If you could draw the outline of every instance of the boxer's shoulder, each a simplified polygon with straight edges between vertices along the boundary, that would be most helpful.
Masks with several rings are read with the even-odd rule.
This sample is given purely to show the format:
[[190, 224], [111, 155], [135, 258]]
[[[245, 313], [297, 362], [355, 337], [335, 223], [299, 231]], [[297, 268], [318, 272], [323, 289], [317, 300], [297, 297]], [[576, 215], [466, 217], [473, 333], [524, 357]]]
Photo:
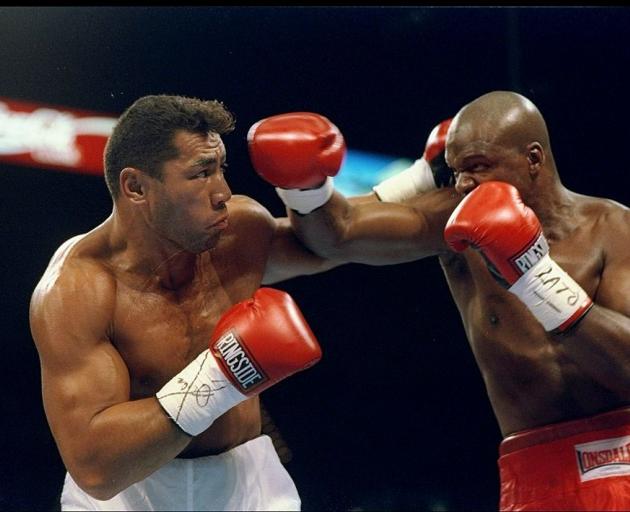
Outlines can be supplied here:
[[222, 237], [222, 242], [227, 242], [231, 236], [241, 237], [241, 243], [246, 243], [251, 246], [252, 239], [249, 237], [260, 237], [267, 238], [271, 236], [274, 230], [275, 220], [267, 208], [257, 201], [248, 196], [240, 195], [236, 195], [231, 198], [228, 206], [229, 216], [229, 227]]
[[36, 315], [38, 311], [46, 315], [57, 310], [64, 311], [67, 306], [71, 306], [72, 310], [77, 313], [86, 307], [96, 307], [101, 309], [108, 303], [112, 302], [116, 288], [116, 277], [112, 267], [111, 248], [95, 238], [102, 238], [92, 232], [87, 234], [78, 235], [67, 240], [56, 250], [34, 291], [31, 302], [31, 313]]
[[266, 208], [253, 198], [240, 194], [234, 194], [228, 203], [228, 211], [230, 212], [230, 216], [254, 216], [259, 215], [263, 212], [267, 211]]
[[601, 217], [607, 217], [612, 215], [622, 216], [630, 213], [630, 209], [625, 205], [615, 200], [609, 198], [597, 196], [587, 195], [570, 192], [570, 196], [575, 206], [575, 213], [578, 213], [590, 216], [594, 219], [598, 219]]
[[231, 217], [239, 219], [244, 218], [242, 219], [254, 218], [269, 215], [268, 210], [256, 200], [246, 195], [233, 195], [228, 204], [228, 208]]
[[630, 208], [615, 200], [607, 198], [575, 194], [576, 206], [572, 211], [572, 215], [576, 223], [588, 231], [594, 244], [598, 239], [603, 246], [615, 245], [619, 242], [628, 243], [630, 232]]

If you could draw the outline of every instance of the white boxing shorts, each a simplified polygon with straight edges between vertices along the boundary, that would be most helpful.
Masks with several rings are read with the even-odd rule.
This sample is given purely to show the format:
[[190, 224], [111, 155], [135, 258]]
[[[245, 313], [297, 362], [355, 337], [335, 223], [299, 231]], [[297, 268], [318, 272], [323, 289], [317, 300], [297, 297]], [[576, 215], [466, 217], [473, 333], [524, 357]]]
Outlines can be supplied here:
[[300, 511], [301, 501], [294, 483], [279, 459], [269, 436], [262, 435], [219, 455], [187, 459], [176, 458], [145, 479], [134, 484], [112, 498], [104, 501], [92, 498], [78, 487], [70, 475], [66, 474], [61, 499], [61, 511], [101, 510], [114, 511], [156, 510], [173, 511], [207, 511], [214, 510], [255, 511], [259, 510]]

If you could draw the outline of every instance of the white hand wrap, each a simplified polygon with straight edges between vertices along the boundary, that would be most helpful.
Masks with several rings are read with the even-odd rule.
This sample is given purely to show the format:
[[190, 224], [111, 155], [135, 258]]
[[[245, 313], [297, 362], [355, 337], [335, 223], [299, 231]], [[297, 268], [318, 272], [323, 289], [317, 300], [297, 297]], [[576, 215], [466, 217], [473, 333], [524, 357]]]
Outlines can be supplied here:
[[563, 331], [571, 325], [585, 313], [593, 305], [592, 300], [580, 286], [547, 254], [536, 263], [508, 289], [520, 298], [541, 323], [546, 331]]
[[162, 387], [156, 396], [161, 405], [177, 425], [188, 434], [195, 436], [206, 430], [217, 418], [233, 407], [247, 398], [226, 378], [214, 357], [207, 348], [194, 360]]
[[373, 187], [373, 190], [382, 202], [400, 202], [414, 196], [437, 188], [432, 170], [424, 158], [419, 158], [411, 166], [404, 170], [385, 180]]
[[329, 176], [321, 187], [314, 189], [307, 189], [303, 190], [297, 189], [287, 189], [276, 187], [276, 192], [288, 208], [295, 210], [302, 214], [307, 214], [325, 204], [330, 198], [334, 192], [333, 179]]

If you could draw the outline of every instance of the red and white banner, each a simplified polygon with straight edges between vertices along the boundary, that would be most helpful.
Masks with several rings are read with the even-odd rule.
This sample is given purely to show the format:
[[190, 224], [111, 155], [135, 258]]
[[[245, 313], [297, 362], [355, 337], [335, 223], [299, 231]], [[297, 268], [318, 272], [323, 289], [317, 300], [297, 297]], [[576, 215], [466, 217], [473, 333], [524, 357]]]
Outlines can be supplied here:
[[103, 153], [108, 138], [118, 118], [102, 113], [14, 100], [0, 97], [0, 162], [95, 175], [103, 175]]

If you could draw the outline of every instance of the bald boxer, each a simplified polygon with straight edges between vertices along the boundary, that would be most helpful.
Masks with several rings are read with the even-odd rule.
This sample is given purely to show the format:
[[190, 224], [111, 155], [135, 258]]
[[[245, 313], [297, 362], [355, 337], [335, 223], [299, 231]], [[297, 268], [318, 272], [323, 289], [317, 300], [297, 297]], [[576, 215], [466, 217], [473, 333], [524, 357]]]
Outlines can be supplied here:
[[[316, 363], [321, 358], [320, 346], [296, 303], [286, 293], [262, 285], [299, 275], [321, 272], [336, 265], [305, 250], [298, 242], [287, 219], [276, 219], [251, 197], [233, 196], [224, 176], [227, 156], [222, 137], [234, 128], [234, 117], [220, 102], [165, 95], [141, 97], [122, 114], [108, 142], [105, 157], [105, 178], [113, 200], [113, 212], [101, 225], [60, 245], [31, 297], [30, 325], [40, 358], [43, 399], [47, 418], [67, 471], [61, 499], [62, 510], [299, 510], [301, 500], [292, 480], [280, 462], [269, 437], [261, 434], [259, 393], [275, 383]], [[332, 147], [314, 147], [312, 153], [325, 152], [328, 159], [340, 161], [346, 146], [341, 142]]]
[[[323, 257], [369, 264], [390, 264], [431, 256], [438, 256], [487, 389], [488, 395], [504, 438], [500, 446], [501, 510], [630, 510], [630, 210], [614, 201], [574, 193], [563, 185], [557, 171], [545, 121], [536, 106], [524, 96], [508, 91], [493, 91], [464, 106], [453, 119], [445, 139], [445, 159], [454, 172], [455, 188], [430, 187], [407, 200], [407, 190], [414, 187], [409, 178], [388, 187], [388, 202], [378, 202], [378, 185], [371, 200], [349, 201], [335, 191], [315, 209], [306, 201], [321, 187], [330, 187], [330, 178], [309, 179], [286, 191], [287, 181], [272, 168], [258, 170], [280, 189], [293, 224], [304, 244]], [[273, 118], [268, 124], [264, 144], [277, 143]], [[426, 166], [423, 175], [431, 178]]]

